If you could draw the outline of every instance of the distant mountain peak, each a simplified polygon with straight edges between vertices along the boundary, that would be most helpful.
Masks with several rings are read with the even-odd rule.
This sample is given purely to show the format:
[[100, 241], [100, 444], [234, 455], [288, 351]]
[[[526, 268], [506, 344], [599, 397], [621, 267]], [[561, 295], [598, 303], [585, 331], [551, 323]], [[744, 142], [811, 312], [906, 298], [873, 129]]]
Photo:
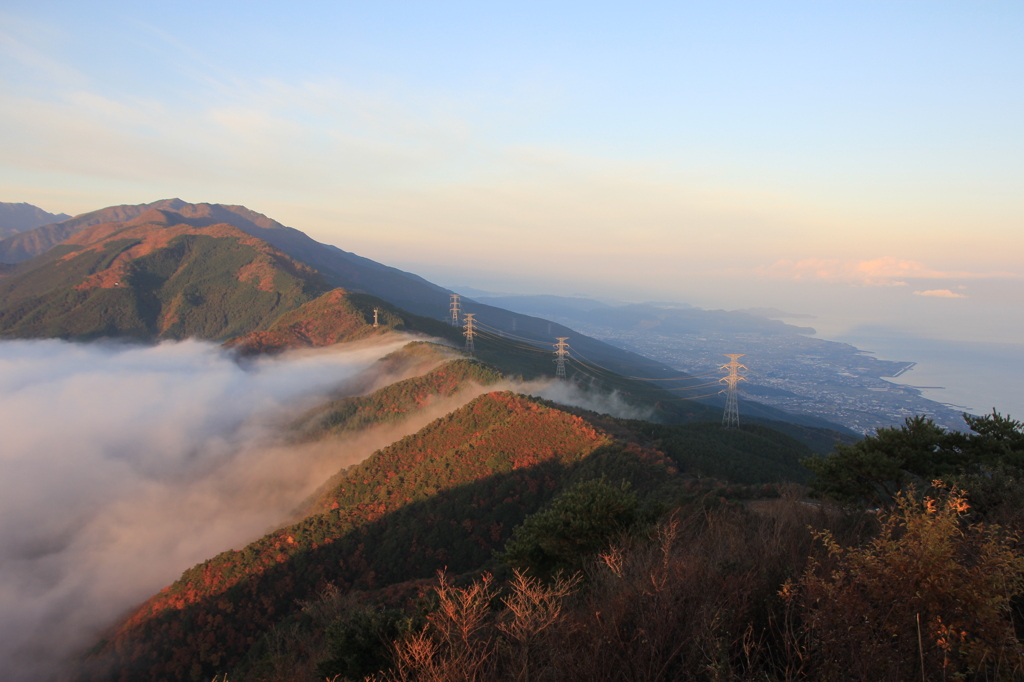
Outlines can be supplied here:
[[63, 213], [54, 214], [28, 203], [22, 202], [14, 203], [0, 202], [0, 239], [29, 230], [42, 225], [58, 222], [71, 217]]

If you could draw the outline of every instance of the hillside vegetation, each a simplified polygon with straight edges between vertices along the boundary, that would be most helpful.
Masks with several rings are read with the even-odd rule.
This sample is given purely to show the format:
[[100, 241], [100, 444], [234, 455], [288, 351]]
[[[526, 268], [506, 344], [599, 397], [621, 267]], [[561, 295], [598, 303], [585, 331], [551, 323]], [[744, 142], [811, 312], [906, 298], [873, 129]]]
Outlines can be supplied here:
[[[774, 499], [752, 488], [665, 498], [682, 477], [668, 468], [636, 466], [651, 457], [624, 458], [629, 445], [611, 457], [604, 447], [585, 457], [551, 500], [525, 519], [491, 561], [468, 573], [440, 572], [436, 578], [353, 594], [329, 585], [261, 639], [233, 675], [239, 679], [506, 680], [541, 679], [576, 680], [1010, 680], [1024, 677], [1024, 651], [1018, 634], [1024, 595], [1024, 558], [1020, 546], [1024, 425], [997, 414], [970, 419], [971, 434], [930, 432], [911, 419], [906, 428], [867, 439], [856, 454], [865, 463], [880, 453], [923, 452], [937, 434], [945, 447], [961, 448], [957, 482], [932, 481], [915, 488], [909, 468], [889, 482], [893, 497], [877, 512], [804, 501], [793, 486]], [[835, 454], [849, 466], [856, 456], [843, 446]], [[948, 450], [932, 461], [948, 461]]]
[[346, 397], [326, 402], [301, 417], [294, 425], [299, 441], [317, 440], [358, 430], [374, 425], [400, 420], [440, 399], [449, 397], [471, 385], [487, 386], [503, 378], [494, 368], [470, 359], [453, 359], [426, 374], [396, 382], [365, 396]]
[[[771, 488], [737, 486], [713, 477], [716, 460], [738, 469], [774, 451], [780, 468], [769, 472], [751, 465], [747, 480], [758, 483], [782, 479], [811, 450], [796, 441], [766, 429], [741, 431], [722, 442], [700, 425], [669, 427], [657, 433], [642, 433], [647, 422], [627, 422], [579, 410], [566, 411], [543, 401], [507, 393], [485, 394], [337, 476], [335, 484], [318, 498], [308, 518], [263, 537], [240, 552], [227, 552], [186, 572], [182, 578], [131, 615], [92, 655], [91, 662], [104, 665], [106, 672], [91, 679], [203, 679], [243, 664], [252, 646], [282, 622], [301, 614], [298, 602], [313, 599], [328, 587], [346, 595], [389, 588], [432, 577], [441, 568], [461, 574], [490, 564], [518, 525], [560, 493], [581, 482], [607, 479], [633, 486], [651, 517], [660, 506], [690, 504], [697, 500], [772, 495]], [[498, 376], [473, 360], [454, 360], [425, 375], [389, 386], [367, 397], [336, 399], [302, 418], [295, 427], [301, 438], [319, 438], [380, 420], [424, 401], [424, 396], [448, 394], [467, 381], [484, 383]]]

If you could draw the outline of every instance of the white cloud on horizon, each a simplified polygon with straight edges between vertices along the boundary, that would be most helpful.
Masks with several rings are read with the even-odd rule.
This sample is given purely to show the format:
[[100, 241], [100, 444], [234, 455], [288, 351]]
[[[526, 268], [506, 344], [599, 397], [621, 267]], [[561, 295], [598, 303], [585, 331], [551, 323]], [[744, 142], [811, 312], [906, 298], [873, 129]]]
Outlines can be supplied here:
[[914, 291], [914, 295], [929, 297], [944, 298], [967, 298], [967, 295], [954, 292], [948, 289], [934, 289], [936, 290]]
[[820, 281], [867, 286], [905, 286], [910, 279], [970, 279], [993, 278], [1015, 278], [1021, 275], [1008, 272], [988, 272], [946, 271], [934, 269], [917, 260], [901, 259], [887, 256], [869, 260], [849, 260], [810, 258], [797, 261], [782, 259], [770, 266], [762, 266], [755, 269], [756, 274], [763, 277], [801, 281]]

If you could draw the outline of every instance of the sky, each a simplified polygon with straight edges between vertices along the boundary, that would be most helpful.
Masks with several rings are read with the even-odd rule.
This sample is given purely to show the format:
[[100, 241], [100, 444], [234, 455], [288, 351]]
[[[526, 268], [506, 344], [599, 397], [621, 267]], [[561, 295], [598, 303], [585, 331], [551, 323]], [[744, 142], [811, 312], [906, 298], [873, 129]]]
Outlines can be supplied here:
[[898, 335], [980, 342], [1020, 343], [1024, 327], [1024, 4], [1010, 2], [406, 3], [160, 3], [0, 1], [0, 198], [73, 214], [106, 206], [170, 198], [244, 205], [324, 241], [444, 284], [521, 293], [582, 293], [621, 301], [668, 300], [715, 308], [770, 306], [815, 316], [819, 333], [836, 339], [865, 329]]

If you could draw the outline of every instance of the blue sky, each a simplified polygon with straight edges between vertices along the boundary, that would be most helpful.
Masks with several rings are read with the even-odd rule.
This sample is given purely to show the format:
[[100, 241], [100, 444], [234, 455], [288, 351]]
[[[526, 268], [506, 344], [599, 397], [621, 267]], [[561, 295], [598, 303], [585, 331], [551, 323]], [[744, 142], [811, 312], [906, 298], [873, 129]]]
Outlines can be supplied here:
[[1024, 317], [1024, 7], [1018, 3], [867, 2], [691, 3], [175, 3], [4, 2], [0, 9], [0, 200], [29, 202], [68, 213], [166, 198], [243, 204], [345, 249], [415, 270], [438, 281], [517, 291], [585, 292], [628, 299], [674, 299], [711, 307], [770, 305], [818, 314], [832, 332], [870, 323], [916, 333], [1017, 341]]

